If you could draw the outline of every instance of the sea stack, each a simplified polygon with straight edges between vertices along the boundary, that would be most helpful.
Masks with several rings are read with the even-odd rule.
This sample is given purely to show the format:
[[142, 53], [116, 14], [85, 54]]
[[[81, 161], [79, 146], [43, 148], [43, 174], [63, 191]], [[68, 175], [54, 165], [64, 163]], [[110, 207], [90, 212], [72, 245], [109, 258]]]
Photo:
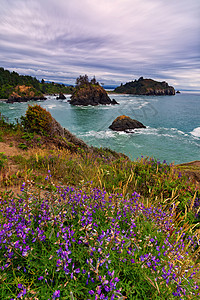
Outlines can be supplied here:
[[102, 86], [101, 87], [97, 81], [96, 82], [95, 76], [90, 82], [87, 75], [84, 76], [80, 76], [76, 81], [76, 86], [75, 90], [72, 95], [70, 100], [69, 103], [73, 105], [80, 105], [87, 106], [89, 105], [96, 106], [100, 104], [103, 105], [113, 104], [118, 104], [115, 100], [111, 100]]
[[60, 92], [58, 97], [55, 98], [58, 100], [65, 100], [66, 99], [65, 95], [61, 92]]

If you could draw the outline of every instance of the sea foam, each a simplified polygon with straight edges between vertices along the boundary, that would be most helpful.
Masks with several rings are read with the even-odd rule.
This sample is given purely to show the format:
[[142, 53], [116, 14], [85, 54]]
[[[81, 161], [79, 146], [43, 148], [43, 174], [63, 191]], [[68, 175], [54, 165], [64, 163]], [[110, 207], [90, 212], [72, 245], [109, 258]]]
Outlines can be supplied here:
[[195, 128], [194, 130], [190, 132], [193, 136], [198, 137], [200, 137], [200, 127]]

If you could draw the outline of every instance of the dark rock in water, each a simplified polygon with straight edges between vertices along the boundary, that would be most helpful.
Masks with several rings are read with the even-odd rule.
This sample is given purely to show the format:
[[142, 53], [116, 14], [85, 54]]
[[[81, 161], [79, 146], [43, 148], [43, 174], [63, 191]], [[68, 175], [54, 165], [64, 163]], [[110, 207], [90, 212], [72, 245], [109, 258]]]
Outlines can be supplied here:
[[175, 92], [178, 94], [182, 93], [178, 90]]
[[141, 128], [147, 128], [142, 123], [136, 120], [130, 118], [130, 117], [123, 115], [118, 117], [117, 117], [109, 127], [111, 129], [115, 131], [126, 131], [130, 129]]
[[66, 98], [64, 94], [62, 93], [60, 93], [58, 97], [55, 98], [58, 100], [65, 100]]
[[119, 103], [114, 99], [112, 99], [111, 102], [111, 104], [115, 105], [115, 104], [119, 105]]
[[138, 95], [175, 95], [175, 91], [174, 87], [168, 85], [168, 83], [164, 81], [163, 82], [159, 82], [151, 79], [145, 79], [142, 77], [138, 78], [140, 79], [134, 81], [128, 82], [127, 83], [123, 85], [123, 84], [115, 89], [114, 92], [119, 93], [129, 94]]
[[31, 100], [34, 101], [42, 100], [46, 100], [47, 98], [43, 96], [39, 96], [29, 97], [24, 96], [16, 97], [11, 95], [6, 102], [7, 103], [22, 102], [27, 102]]
[[95, 106], [100, 104], [105, 105], [110, 104], [114, 104], [107, 94], [105, 90], [100, 86], [96, 85], [96, 86], [89, 85], [75, 91], [75, 92], [71, 97], [70, 104], [75, 105], [82, 105], [86, 106], [90, 105]]
[[76, 88], [71, 97], [70, 104], [75, 105], [81, 105], [86, 106], [90, 105], [95, 106], [100, 104], [104, 105], [111, 104], [117, 104], [116, 100], [111, 100], [106, 92], [103, 87], [99, 85], [95, 78], [93, 79], [89, 82], [87, 75], [83, 76], [80, 76], [77, 80], [77, 84]]

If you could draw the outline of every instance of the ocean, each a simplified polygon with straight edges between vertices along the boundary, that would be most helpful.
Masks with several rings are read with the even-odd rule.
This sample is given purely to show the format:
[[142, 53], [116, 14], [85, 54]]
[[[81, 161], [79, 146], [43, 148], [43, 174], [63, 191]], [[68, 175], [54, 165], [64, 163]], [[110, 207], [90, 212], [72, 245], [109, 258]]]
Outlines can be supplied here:
[[[70, 95], [66, 95], [67, 100], [56, 100], [56, 96], [48, 96], [46, 101], [41, 101], [37, 102], [39, 104], [50, 112], [55, 119], [63, 126], [90, 145], [101, 147], [106, 147], [125, 154], [134, 160], [143, 156], [153, 157], [161, 161], [165, 160], [169, 163], [173, 162], [177, 164], [196, 160], [200, 160], [200, 93], [195, 93], [183, 92], [174, 96], [135, 96], [131, 95], [109, 94], [110, 98], [115, 99], [120, 105], [77, 107], [69, 104]], [[148, 128], [135, 130], [131, 133], [115, 132], [108, 128], [116, 117], [122, 115], [126, 115], [143, 123]], [[0, 102], [0, 112], [9, 119], [10, 122], [14, 122], [25, 114], [27, 107], [35, 102], [9, 104]]]

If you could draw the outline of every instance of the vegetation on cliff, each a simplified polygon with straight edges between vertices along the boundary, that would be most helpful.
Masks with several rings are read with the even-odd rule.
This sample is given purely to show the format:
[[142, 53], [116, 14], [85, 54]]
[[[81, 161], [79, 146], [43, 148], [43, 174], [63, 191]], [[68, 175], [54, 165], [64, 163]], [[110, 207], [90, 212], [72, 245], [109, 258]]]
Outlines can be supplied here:
[[7, 102], [9, 103], [16, 102], [25, 102], [31, 99], [34, 100], [42, 100], [46, 99], [42, 93], [31, 86], [19, 85], [13, 89], [13, 90], [11, 94], [10, 94]]
[[[124, 156], [107, 149], [87, 147], [68, 141], [59, 125], [54, 126], [60, 130], [49, 128], [53, 118], [49, 118], [48, 112], [39, 107], [30, 106], [25, 116], [16, 124], [9, 124], [1, 115], [0, 120], [0, 147], [6, 151], [0, 154], [0, 260], [1, 267], [0, 280], [0, 294], [2, 299], [91, 299], [158, 299], [199, 299], [199, 243], [200, 199], [198, 182], [187, 177], [176, 166], [150, 158], [141, 158], [134, 162]], [[21, 148], [22, 142], [26, 146]]]
[[71, 86], [65, 86], [64, 84], [60, 84], [52, 82], [53, 83], [46, 83], [43, 79], [41, 82], [34, 77], [29, 76], [25, 75], [20, 75], [16, 72], [15, 71], [11, 72], [7, 70], [4, 70], [4, 68], [0, 68], [0, 99], [8, 99], [13, 93], [17, 93], [18, 96], [23, 96], [20, 91], [19, 88], [21, 86], [25, 86], [30, 88], [33, 93], [34, 91], [35, 96], [40, 96], [43, 94], [66, 93], [70, 93], [75, 89]]
[[174, 95], [175, 91], [173, 87], [168, 85], [165, 81], [161, 82], [156, 81], [151, 79], [145, 79], [141, 76], [138, 80], [132, 81], [120, 86], [115, 89], [114, 92], [119, 93], [129, 94], [140, 95]]

